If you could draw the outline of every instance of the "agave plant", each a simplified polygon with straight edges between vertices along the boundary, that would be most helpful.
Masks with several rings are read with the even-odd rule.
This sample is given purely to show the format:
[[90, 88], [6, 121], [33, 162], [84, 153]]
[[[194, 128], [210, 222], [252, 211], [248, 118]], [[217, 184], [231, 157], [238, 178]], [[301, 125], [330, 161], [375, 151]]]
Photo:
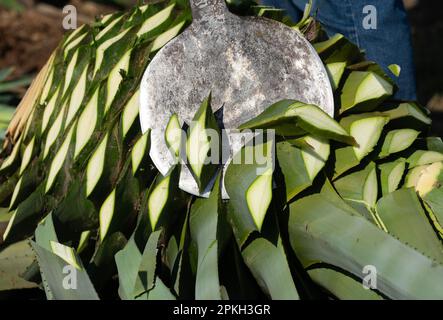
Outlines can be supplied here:
[[15, 109], [11, 104], [16, 97], [16, 90], [24, 86], [29, 85], [31, 81], [31, 77], [25, 76], [17, 80], [10, 81], [6, 80], [13, 72], [13, 68], [8, 68], [0, 70], [0, 144], [3, 144], [7, 127], [13, 116]]
[[[329, 72], [336, 98], [336, 115], [333, 119], [316, 106], [290, 100], [276, 102], [257, 117], [240, 126], [240, 130], [274, 129], [277, 135], [272, 139], [257, 139], [243, 147], [228, 166], [224, 176], [218, 175], [209, 198], [196, 198], [178, 188], [179, 164], [166, 176], [160, 175], [149, 159], [150, 134], [141, 134], [138, 118], [139, 83], [143, 72], [158, 49], [182, 31], [192, 19], [187, 3], [179, 1], [140, 6], [126, 13], [116, 13], [103, 17], [92, 26], [85, 25], [65, 37], [30, 88], [27, 103], [16, 117], [10, 151], [1, 161], [0, 202], [6, 208], [0, 216], [6, 227], [0, 257], [0, 269], [6, 276], [0, 280], [0, 291], [42, 285], [48, 299], [228, 299], [251, 298], [290, 299], [332, 297], [340, 299], [400, 299], [443, 298], [443, 290], [439, 283], [443, 276], [442, 226], [443, 216], [442, 180], [443, 141], [428, 135], [430, 120], [425, 109], [414, 102], [393, 100], [395, 85], [379, 66], [367, 60], [358, 48], [339, 34], [328, 39], [312, 19], [306, 17], [293, 27], [309, 33], [309, 37]], [[174, 115], [165, 134], [168, 145], [178, 154], [182, 149], [189, 158], [196, 153], [194, 143], [196, 128], [189, 128], [184, 147], [172, 131], [181, 125]], [[202, 186], [217, 170], [199, 162], [204, 157], [198, 157], [190, 170]], [[207, 98], [194, 118], [203, 127], [217, 129]], [[288, 22], [278, 10], [247, 4], [241, 10]], [[263, 163], [234, 161], [259, 148], [267, 151], [267, 168], [260, 170]], [[368, 265], [376, 270], [376, 284], [366, 289], [361, 285]], [[66, 290], [66, 265], [77, 273], [77, 290]], [[223, 183], [230, 198], [223, 201], [220, 190]]]

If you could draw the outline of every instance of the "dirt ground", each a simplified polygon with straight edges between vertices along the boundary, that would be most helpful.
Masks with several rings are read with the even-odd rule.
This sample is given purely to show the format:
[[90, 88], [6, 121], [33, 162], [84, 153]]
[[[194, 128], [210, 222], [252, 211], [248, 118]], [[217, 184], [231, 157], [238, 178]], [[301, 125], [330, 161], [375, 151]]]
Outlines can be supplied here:
[[[79, 23], [88, 23], [94, 21], [95, 16], [116, 10], [115, 6], [82, 0], [55, 1], [20, 0], [25, 9], [21, 12], [16, 12], [0, 8], [0, 68], [15, 66], [13, 77], [19, 77], [25, 74], [35, 73], [44, 63], [63, 35], [62, 22], [63, 17], [61, 7], [69, 3], [75, 5], [78, 11]], [[441, 53], [443, 49], [443, 0], [404, 0], [410, 19], [416, 67], [418, 96], [421, 103], [430, 109], [435, 120], [433, 128], [434, 132], [443, 137], [443, 76], [443, 61]]]

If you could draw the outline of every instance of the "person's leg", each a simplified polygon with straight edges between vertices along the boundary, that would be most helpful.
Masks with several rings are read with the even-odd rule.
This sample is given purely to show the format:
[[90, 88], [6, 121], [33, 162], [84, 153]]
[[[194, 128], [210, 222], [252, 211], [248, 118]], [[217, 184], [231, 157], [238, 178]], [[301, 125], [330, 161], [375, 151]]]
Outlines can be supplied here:
[[[400, 89], [396, 94], [396, 98], [406, 100], [416, 100], [415, 74], [409, 26], [405, 10], [401, 0], [373, 0], [369, 3], [377, 9], [377, 29], [364, 29], [363, 22], [365, 17], [364, 8], [369, 4], [367, 0], [314, 0], [311, 13], [322, 23], [329, 35], [341, 33], [365, 51], [367, 58], [380, 64], [396, 82]], [[266, 0], [273, 1], [275, 6], [286, 7], [290, 1], [302, 11], [308, 0]], [[391, 64], [397, 64], [401, 66], [402, 70], [399, 78], [394, 77], [387, 68]]]
[[286, 10], [287, 13], [292, 19], [295, 22], [299, 21], [302, 17], [303, 11], [299, 10], [297, 6], [290, 0], [263, 0], [259, 2], [264, 5], [275, 6], [273, 7], [280, 8]]

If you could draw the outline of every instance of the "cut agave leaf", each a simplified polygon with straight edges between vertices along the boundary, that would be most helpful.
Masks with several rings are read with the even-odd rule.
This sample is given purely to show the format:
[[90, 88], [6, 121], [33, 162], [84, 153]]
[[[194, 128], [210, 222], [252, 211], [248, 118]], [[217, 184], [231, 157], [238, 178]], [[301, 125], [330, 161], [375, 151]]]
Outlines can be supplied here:
[[22, 161], [20, 169], [20, 175], [23, 174], [23, 173], [29, 164], [34, 153], [35, 136], [32, 139], [26, 147], [24, 152], [23, 154]]
[[96, 51], [96, 56], [94, 68], [93, 76], [95, 76], [102, 65], [105, 51], [111, 47], [114, 44], [120, 40], [127, 34], [130, 29], [128, 29], [119, 33], [119, 34], [114, 37], [107, 40], [100, 44]]
[[87, 167], [86, 174], [86, 195], [89, 196], [92, 192], [96, 186], [100, 179], [104, 170], [105, 163], [106, 149], [108, 142], [108, 135], [107, 133], [89, 160]]
[[352, 71], [346, 81], [343, 88], [343, 92], [341, 96], [341, 104], [340, 113], [348, 111], [368, 111], [372, 110], [393, 94], [393, 88], [391, 84], [374, 72]]
[[279, 164], [285, 179], [287, 201], [289, 200], [308, 187], [311, 186], [316, 176], [324, 166], [329, 156], [330, 151], [330, 147], [328, 142], [324, 140], [315, 138], [312, 136], [306, 136], [299, 139], [286, 141], [277, 143], [277, 156]]
[[53, 94], [46, 106], [44, 110], [42, 121], [41, 132], [43, 133], [47, 127], [47, 126], [56, 106], [56, 103], [58, 99], [60, 88], [59, 86], [57, 90], [54, 94]]
[[426, 215], [413, 188], [396, 190], [380, 199], [377, 204], [377, 212], [379, 217], [382, 221], [388, 232], [396, 237], [401, 241], [437, 261], [443, 264], [443, 248]]
[[84, 33], [79, 36], [74, 40], [69, 43], [64, 49], [64, 58], [66, 59], [72, 49], [76, 48], [83, 40], [87, 38], [88, 33]]
[[334, 182], [334, 186], [343, 199], [351, 206], [372, 222], [378, 224], [377, 218], [374, 212], [378, 194], [378, 188], [376, 168], [375, 164], [371, 161], [363, 170], [352, 173], [340, 178]]
[[[259, 231], [263, 222], [265, 211], [268, 207], [269, 201], [272, 197], [272, 171], [274, 167], [273, 157], [274, 153], [274, 141], [270, 140], [265, 142], [263, 140], [253, 145], [249, 143], [240, 150], [233, 158], [226, 171], [225, 178], [225, 186], [230, 199], [228, 203], [228, 219], [233, 226], [233, 231], [240, 246], [244, 244], [252, 231]], [[248, 191], [254, 183], [257, 183], [256, 189], [262, 192], [261, 194], [251, 194], [247, 197]], [[254, 201], [259, 202], [259, 199], [266, 199], [265, 203], [266, 207], [260, 208], [256, 208], [252, 202]], [[269, 175], [263, 177], [263, 173]]]
[[380, 170], [380, 175], [382, 194], [386, 195], [398, 189], [406, 168], [406, 160], [402, 158], [395, 161], [379, 165], [378, 167]]
[[401, 67], [399, 65], [395, 64], [392, 64], [388, 66], [388, 69], [397, 77], [399, 77], [401, 72]]
[[326, 63], [337, 62], [345, 62], [348, 64], [354, 63], [362, 59], [362, 55], [359, 48], [354, 44], [347, 39], [341, 34], [336, 34], [325, 41], [319, 42], [314, 44], [314, 47], [320, 56]]
[[291, 244], [297, 256], [305, 267], [321, 262], [327, 263], [342, 269], [361, 279], [365, 276], [362, 271], [364, 267], [370, 265], [375, 267], [377, 271], [377, 289], [391, 299], [435, 299], [443, 296], [443, 289], [435, 284], [443, 275], [443, 266], [439, 264], [384, 232], [363, 218], [351, 215], [319, 193], [292, 203], [290, 207], [289, 232]]
[[183, 133], [177, 114], [174, 113], [171, 117], [169, 121], [165, 130], [165, 140], [168, 147], [173, 156], [178, 159], [181, 150], [182, 140], [184, 137]]
[[343, 75], [346, 68], [347, 63], [345, 62], [332, 62], [334, 63], [329, 63], [325, 66], [329, 76], [332, 87], [334, 91], [338, 88]]
[[136, 219], [136, 208], [140, 190], [139, 189], [139, 185], [137, 181], [133, 176], [131, 171], [127, 170], [123, 177], [102, 204], [99, 215], [100, 228], [100, 232], [99, 232], [102, 243], [106, 237], [120, 230], [125, 230], [129, 222]]
[[437, 162], [425, 167], [421, 172], [417, 180], [415, 187], [416, 190], [421, 197], [423, 197], [434, 189], [440, 187], [443, 183], [443, 174], [442, 176], [443, 162]]
[[65, 94], [65, 93], [70, 86], [72, 78], [73, 78], [74, 69], [77, 65], [77, 61], [79, 54], [79, 50], [76, 50], [74, 54], [71, 58], [69, 62], [66, 70], [64, 84], [62, 94], [63, 97]]
[[98, 103], [99, 89], [98, 87], [90, 100], [83, 110], [79, 117], [76, 132], [76, 136], [74, 157], [76, 158], [80, 153], [90, 139], [93, 133], [97, 123], [98, 117]]
[[180, 172], [180, 167], [178, 164], [167, 176], [163, 176], [159, 175], [156, 180], [155, 185], [149, 195], [148, 200], [148, 213], [150, 220], [152, 230], [154, 230], [158, 227], [162, 225], [163, 221], [166, 217], [167, 213], [172, 209], [171, 206], [173, 206], [174, 210], [177, 210], [177, 203], [174, 203], [174, 198], [178, 196], [178, 190], [177, 185]]
[[13, 171], [18, 165], [18, 163], [20, 159], [20, 149], [22, 145], [22, 141], [23, 135], [22, 135], [13, 147], [12, 151], [11, 152], [7, 158], [2, 161], [0, 168], [0, 173], [4, 174], [8, 171]]
[[[103, 29], [96, 35], [95, 40], [98, 41], [100, 40], [106, 35], [122, 20], [123, 16], [119, 16], [113, 20]], [[104, 23], [106, 23], [105, 21]]]
[[383, 143], [381, 151], [379, 155], [380, 158], [384, 158], [390, 155], [404, 150], [410, 147], [416, 139], [421, 132], [411, 129], [398, 129], [394, 130], [388, 132]]
[[56, 140], [59, 136], [59, 135], [62, 130], [63, 120], [65, 116], [65, 107], [67, 106], [63, 106], [59, 114], [53, 123], [51, 127], [48, 132], [46, 139], [45, 146], [43, 154], [43, 160], [44, 158], [45, 160], [49, 153], [50, 149]]
[[137, 173], [140, 168], [143, 161], [143, 160], [148, 161], [149, 155], [148, 157], [150, 146], [150, 132], [149, 130], [139, 138], [135, 144], [131, 152], [131, 156], [132, 170], [134, 175]]
[[355, 121], [352, 116], [341, 120], [348, 125], [351, 136], [354, 138], [358, 145], [354, 147], [349, 146], [336, 149], [335, 154], [335, 177], [339, 176], [348, 170], [358, 165], [361, 161], [364, 158], [371, 152], [378, 143], [384, 127], [388, 123], [388, 118], [384, 116], [371, 116], [357, 117]]
[[132, 50], [128, 50], [117, 63], [111, 71], [108, 76], [107, 85], [107, 92], [104, 112], [106, 113], [109, 109], [111, 105], [114, 100], [119, 88], [121, 83], [123, 80], [123, 75], [128, 71], [130, 60]]
[[383, 300], [383, 298], [374, 291], [363, 287], [362, 283], [336, 270], [325, 268], [316, 268], [307, 271], [309, 275], [313, 280], [313, 281], [320, 285], [337, 298], [341, 300]]
[[52, 252], [59, 257], [72, 266], [79, 270], [82, 268], [81, 263], [76, 254], [74, 249], [70, 247], [66, 246], [55, 241], [51, 241], [50, 243], [51, 249]]
[[416, 150], [407, 160], [410, 169], [414, 168], [418, 166], [422, 166], [427, 164], [431, 164], [435, 162], [438, 162], [443, 161], [443, 153], [432, 151], [420, 150]]
[[408, 170], [403, 187], [407, 188], [412, 187], [416, 187], [418, 180], [423, 171], [430, 165], [428, 164], [429, 165], [424, 165], [415, 167], [409, 170]]
[[171, 40], [178, 35], [185, 24], [186, 21], [181, 21], [157, 37], [155, 39], [152, 43], [151, 50], [151, 52], [154, 52], [158, 50]]
[[139, 114], [139, 109], [140, 89], [137, 89], [137, 90], [125, 106], [122, 115], [122, 133], [123, 137], [127, 137], [126, 136], [135, 122], [135, 121]]
[[403, 127], [405, 123], [405, 120], [409, 119], [413, 121], [413, 122], [417, 122], [423, 125], [431, 125], [431, 119], [425, 113], [423, 109], [419, 107], [416, 103], [412, 102], [406, 102], [399, 104], [396, 108], [385, 111], [382, 111], [382, 114], [389, 116], [391, 120], [397, 120], [402, 121]]
[[272, 180], [273, 168], [269, 168], [262, 174], [257, 177], [252, 183], [246, 191], [246, 200], [249, 210], [254, 221], [258, 231], [261, 231], [262, 225], [267, 211], [271, 202], [272, 198]]
[[165, 22], [166, 22], [171, 15], [173, 8], [174, 10], [175, 3], [172, 3], [172, 4], [168, 6], [164, 9], [155, 14], [144, 21], [137, 33], [137, 37], [141, 37], [147, 34], [160, 26]]
[[383, 128], [389, 120], [383, 117], [374, 117], [358, 120], [352, 123], [350, 127], [350, 134], [354, 137], [358, 144], [358, 147], [353, 147], [354, 152], [357, 158], [357, 159], [361, 160], [373, 150], [379, 139]]
[[69, 125], [79, 109], [81, 105], [86, 92], [88, 66], [86, 66], [83, 71], [81, 75], [72, 92], [69, 102], [68, 113], [66, 117], [66, 121], [65, 128]]
[[314, 136], [326, 139], [331, 139], [350, 144], [355, 144], [354, 139], [347, 133], [345, 129], [319, 107], [302, 103], [294, 100], [283, 100], [270, 106], [255, 118], [243, 124], [239, 128], [240, 130], [247, 129], [275, 129], [277, 134], [286, 135], [299, 135], [308, 132]]
[[47, 177], [45, 192], [49, 192], [56, 178], [64, 163], [68, 153], [72, 138], [74, 129], [74, 125], [68, 133], [65, 138], [60, 148], [51, 163]]
[[211, 180], [213, 179], [221, 161], [221, 132], [214, 115], [210, 104], [211, 94], [204, 101], [195, 115], [188, 129], [188, 136], [186, 146], [186, 153], [188, 161], [188, 165], [196, 181], [200, 191], [205, 190]]

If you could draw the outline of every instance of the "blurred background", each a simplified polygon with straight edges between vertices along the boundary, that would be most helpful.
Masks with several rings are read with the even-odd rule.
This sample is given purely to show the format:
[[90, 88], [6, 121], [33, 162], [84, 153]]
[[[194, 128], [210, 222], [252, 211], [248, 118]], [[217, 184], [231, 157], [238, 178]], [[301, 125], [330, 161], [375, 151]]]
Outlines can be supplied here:
[[[79, 25], [93, 22], [96, 16], [119, 10], [123, 10], [136, 4], [138, 0], [103, 0], [99, 1], [85, 0], [49, 0], [45, 1], [31, 0], [0, 0], [0, 108], [0, 132], [0, 139], [11, 113], [15, 109], [3, 107], [17, 105], [34, 75], [44, 64], [52, 51], [56, 47], [64, 32], [62, 25], [63, 16], [62, 9], [66, 4], [72, 4], [77, 8], [78, 20]], [[414, 47], [419, 102], [431, 111], [433, 119], [433, 132], [443, 137], [443, 61], [441, 53], [443, 49], [443, 0], [403, 0], [408, 12], [411, 28]]]

